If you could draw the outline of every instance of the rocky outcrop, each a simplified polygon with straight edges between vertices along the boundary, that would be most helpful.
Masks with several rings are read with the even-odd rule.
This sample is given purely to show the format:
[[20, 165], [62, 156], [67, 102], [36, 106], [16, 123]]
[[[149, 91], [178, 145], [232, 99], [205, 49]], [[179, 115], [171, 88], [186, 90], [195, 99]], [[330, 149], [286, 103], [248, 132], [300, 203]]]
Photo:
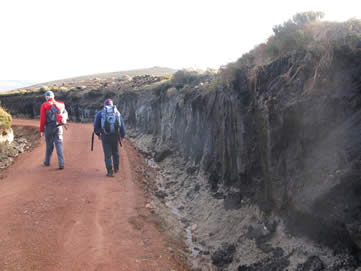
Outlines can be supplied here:
[[253, 202], [260, 206], [266, 215], [279, 214], [285, 221], [288, 231], [296, 235], [303, 236], [337, 251], [354, 251], [360, 243], [361, 204], [359, 198], [361, 170], [361, 94], [361, 72], [359, 65], [361, 58], [361, 50], [350, 51], [343, 48], [334, 51], [333, 59], [328, 67], [319, 67], [319, 63], [305, 51], [281, 58], [261, 68], [251, 71], [245, 68], [234, 69], [231, 81], [210, 92], [207, 88], [194, 86], [180, 90], [166, 89], [146, 101], [138, 101], [135, 127], [138, 133], [151, 133], [154, 153], [164, 152], [165, 146], [182, 157], [187, 161], [185, 168], [194, 168], [207, 173], [208, 179], [209, 191], [214, 197], [224, 199], [224, 208], [241, 208], [243, 203]]
[[23, 153], [29, 151], [38, 144], [40, 138], [38, 130], [33, 127], [23, 127], [15, 126], [11, 129], [11, 133], [13, 140], [9, 140], [9, 135], [4, 143], [0, 141], [0, 172], [8, 167], [13, 164], [18, 156]]
[[12, 143], [14, 139], [14, 134], [12, 129], [10, 127], [9, 129], [5, 129], [5, 130], [0, 129], [0, 143], [5, 143], [3, 142]]
[[[359, 132], [361, 128], [361, 73], [359, 66], [361, 59], [361, 51], [334, 51], [334, 58], [328, 69], [322, 72], [316, 71], [317, 63], [304, 51], [280, 59], [256, 71], [257, 76], [250, 81], [249, 70], [234, 70], [234, 77], [229, 87], [224, 86], [210, 93], [201, 88], [197, 89], [178, 91], [164, 90], [158, 97], [154, 96], [146, 101], [130, 102], [135, 110], [135, 123], [131, 122], [139, 133], [149, 133], [153, 135], [154, 151], [164, 149], [164, 146], [178, 151], [190, 166], [196, 166], [208, 173], [211, 193], [227, 198], [230, 190], [237, 192], [240, 199], [250, 199], [262, 207], [268, 213], [275, 211], [287, 218], [288, 226], [296, 232], [305, 234], [314, 240], [332, 247], [352, 247], [354, 243], [347, 228], [361, 218], [359, 195], [357, 191], [361, 190], [360, 175], [361, 136]], [[122, 111], [130, 115], [129, 108], [121, 107]], [[119, 101], [125, 101], [127, 97], [122, 97]]]

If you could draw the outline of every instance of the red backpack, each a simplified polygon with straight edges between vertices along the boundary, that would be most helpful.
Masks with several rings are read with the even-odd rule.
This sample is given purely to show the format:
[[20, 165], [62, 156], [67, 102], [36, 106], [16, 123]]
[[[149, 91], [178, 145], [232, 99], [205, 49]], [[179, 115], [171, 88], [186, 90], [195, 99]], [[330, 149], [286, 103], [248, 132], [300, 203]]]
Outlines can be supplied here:
[[68, 114], [63, 103], [55, 102], [48, 102], [53, 106], [51, 106], [50, 110], [47, 111], [47, 125], [55, 127], [61, 126], [67, 124]]

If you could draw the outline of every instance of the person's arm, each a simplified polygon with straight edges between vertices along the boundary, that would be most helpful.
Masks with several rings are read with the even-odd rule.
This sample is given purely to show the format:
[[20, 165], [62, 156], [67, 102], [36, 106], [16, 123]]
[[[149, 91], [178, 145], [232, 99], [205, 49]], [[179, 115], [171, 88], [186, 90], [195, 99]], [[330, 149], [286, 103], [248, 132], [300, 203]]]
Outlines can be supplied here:
[[69, 114], [67, 110], [66, 109], [65, 105], [63, 102], [64, 106], [63, 120], [64, 118], [66, 124], [66, 122], [67, 122], [69, 118]]
[[94, 133], [99, 137], [100, 137], [101, 131], [101, 112], [98, 112], [96, 115], [94, 123]]
[[126, 134], [126, 131], [123, 118], [122, 117], [121, 115], [120, 117], [121, 125], [120, 130], [120, 134], [121, 138], [124, 138]]
[[41, 106], [40, 111], [40, 133], [42, 137], [44, 133], [44, 129], [46, 122], [46, 105], [44, 102]]

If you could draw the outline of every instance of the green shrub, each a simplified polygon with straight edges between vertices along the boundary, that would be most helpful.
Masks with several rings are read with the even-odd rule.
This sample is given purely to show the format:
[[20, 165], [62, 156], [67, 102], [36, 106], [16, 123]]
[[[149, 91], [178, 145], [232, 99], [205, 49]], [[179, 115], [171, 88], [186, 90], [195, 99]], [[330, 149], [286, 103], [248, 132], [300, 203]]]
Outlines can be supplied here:
[[40, 87], [39, 91], [45, 93], [47, 91], [51, 90], [51, 88], [47, 86], [44, 86]]
[[[243, 67], [247, 67], [251, 70], [256, 66], [262, 66], [268, 64], [279, 57], [291, 54], [299, 49], [310, 52], [314, 59], [319, 61], [328, 57], [330, 63], [333, 50], [337, 48], [348, 47], [352, 49], [357, 48], [361, 48], [361, 20], [355, 19], [351, 19], [345, 22], [334, 22], [320, 21], [324, 14], [320, 12], [305, 12], [297, 14], [287, 21], [282, 24], [273, 27], [274, 34], [268, 38], [267, 42], [259, 45], [249, 52], [245, 54], [234, 63], [228, 64], [224, 69], [231, 69]], [[229, 81], [229, 71], [222, 71], [226, 73], [227, 80]]]
[[198, 79], [199, 79], [199, 74], [196, 72], [194, 71], [180, 70], [173, 74], [171, 81], [172, 85], [173, 85], [178, 89], [182, 88], [183, 86], [194, 82]]
[[60, 87], [52, 87], [51, 90], [52, 91], [55, 93], [55, 97], [57, 93], [65, 93], [70, 91], [71, 89], [67, 87], [62, 86]]
[[220, 76], [216, 75], [214, 76], [213, 76], [211, 80], [210, 80], [208, 85], [206, 89], [209, 92], [214, 92], [222, 86], [222, 81], [220, 80]]
[[172, 87], [172, 85], [170, 81], [168, 80], [164, 82], [158, 82], [152, 85], [150, 89], [155, 95], [159, 96], [163, 93], [167, 91], [168, 89]]
[[308, 23], [317, 21], [323, 18], [325, 14], [322, 12], [317, 11], [319, 12], [308, 11], [308, 12], [297, 13], [297, 14], [293, 16], [292, 21], [293, 19], [293, 22], [300, 26], [304, 27]]
[[12, 124], [12, 118], [10, 114], [5, 111], [1, 106], [0, 109], [0, 129], [7, 129], [11, 128]]
[[303, 12], [295, 15], [292, 19], [287, 21], [280, 25], [274, 26], [273, 29], [274, 35], [268, 40], [265, 52], [268, 56], [274, 58], [288, 53], [293, 50], [304, 48], [314, 40], [312, 31], [306, 26], [321, 19], [325, 15], [321, 12]]

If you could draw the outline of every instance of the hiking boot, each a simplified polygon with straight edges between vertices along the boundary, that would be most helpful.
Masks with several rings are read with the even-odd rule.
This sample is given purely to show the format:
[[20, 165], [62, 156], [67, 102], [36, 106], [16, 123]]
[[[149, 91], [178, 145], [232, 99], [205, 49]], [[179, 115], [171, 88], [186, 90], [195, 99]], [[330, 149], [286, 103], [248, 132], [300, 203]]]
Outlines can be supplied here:
[[119, 166], [118, 165], [114, 165], [114, 173], [117, 173], [119, 170]]
[[109, 168], [107, 168], [107, 172], [106, 176], [109, 177], [113, 177], [113, 171], [111, 167]]

